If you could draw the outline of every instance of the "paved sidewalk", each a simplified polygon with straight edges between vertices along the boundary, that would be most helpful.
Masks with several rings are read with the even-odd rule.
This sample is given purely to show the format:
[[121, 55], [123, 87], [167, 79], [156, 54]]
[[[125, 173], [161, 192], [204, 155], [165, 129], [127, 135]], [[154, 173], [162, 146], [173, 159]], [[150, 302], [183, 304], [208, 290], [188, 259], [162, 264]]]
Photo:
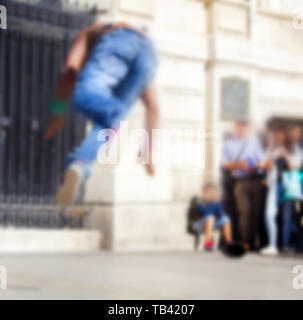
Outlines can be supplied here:
[[8, 289], [0, 292], [0, 299], [303, 299], [303, 290], [296, 291], [292, 287], [293, 276], [292, 271], [294, 265], [303, 264], [302, 259], [268, 258], [255, 255], [250, 255], [241, 260], [230, 260], [217, 253], [213, 254], [184, 252], [166, 253], [108, 253], [103, 252], [90, 254], [32, 255], [0, 255], [0, 265], [6, 266], [8, 273]]

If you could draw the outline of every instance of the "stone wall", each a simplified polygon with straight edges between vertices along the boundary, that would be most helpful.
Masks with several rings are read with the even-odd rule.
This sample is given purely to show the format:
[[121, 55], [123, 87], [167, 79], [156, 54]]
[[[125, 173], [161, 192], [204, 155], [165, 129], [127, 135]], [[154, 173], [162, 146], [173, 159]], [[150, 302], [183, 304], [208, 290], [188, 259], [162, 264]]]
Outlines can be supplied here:
[[[260, 127], [268, 117], [273, 115], [303, 117], [301, 86], [303, 78], [301, 33], [294, 29], [292, 25], [293, 15], [286, 11], [281, 7], [273, 9], [268, 1], [223, 0], [211, 1], [185, 0], [117, 0], [111, 2], [111, 16], [116, 20], [125, 20], [148, 26], [152, 30], [160, 55], [161, 65], [158, 80], [162, 104], [162, 127], [167, 128], [199, 128], [205, 130], [206, 135], [201, 147], [205, 152], [205, 162], [206, 170], [201, 174], [189, 175], [187, 166], [172, 166], [159, 168], [160, 174], [154, 179], [147, 177], [143, 169], [136, 165], [127, 169], [120, 166], [109, 168], [95, 167], [99, 174], [92, 179], [89, 185], [88, 200], [100, 205], [94, 213], [102, 216], [104, 211], [107, 218], [109, 209], [112, 215], [107, 228], [110, 239], [105, 247], [116, 250], [157, 249], [183, 249], [192, 247], [192, 239], [185, 234], [185, 219], [188, 202], [191, 196], [198, 193], [203, 181], [218, 180], [223, 133], [232, 126], [232, 121], [225, 120], [222, 113], [222, 80], [228, 78], [238, 78], [248, 81], [250, 89], [249, 108], [249, 115], [256, 127]], [[130, 129], [142, 126], [144, 113], [142, 105], [138, 104], [134, 109], [130, 122]]]
[[[142, 167], [135, 164], [127, 167], [120, 165], [109, 168], [101, 168], [96, 164], [97, 175], [93, 177], [88, 186], [87, 201], [91, 203], [99, 203], [100, 207], [96, 215], [101, 215], [108, 210], [104, 205], [111, 209], [112, 218], [110, 222], [110, 227], [112, 231], [110, 241], [106, 244], [107, 248], [118, 250], [157, 249], [183, 249], [192, 247], [192, 239], [185, 234], [185, 219], [188, 199], [200, 189], [202, 178], [201, 174], [187, 175], [188, 168], [176, 165], [157, 167], [158, 175], [154, 178], [148, 177]], [[138, 1], [130, 0], [112, 1], [112, 18], [117, 21], [128, 21], [135, 24], [148, 27], [156, 43], [160, 58], [159, 74], [157, 79], [162, 107], [162, 128], [174, 129], [185, 128], [204, 128], [205, 83], [206, 37], [205, 9], [201, 1], [191, 0], [142, 0]], [[142, 127], [144, 123], [144, 108], [139, 102], [133, 111], [129, 123], [129, 130]], [[123, 144], [123, 137], [121, 133], [119, 138]], [[97, 188], [101, 188], [102, 192], [96, 192]]]
[[[205, 171], [201, 173], [189, 174], [187, 165], [159, 166], [157, 178], [152, 179], [146, 175], [143, 168], [135, 164], [127, 167], [122, 165], [102, 167], [96, 163], [94, 173], [87, 186], [86, 202], [93, 208], [87, 222], [89, 228], [101, 230], [104, 238], [103, 248], [114, 250], [181, 249], [192, 248], [192, 239], [186, 235], [185, 226], [186, 209], [191, 196], [198, 193], [203, 182], [211, 180], [218, 180], [223, 133], [232, 126], [232, 121], [224, 118], [222, 111], [222, 80], [228, 78], [242, 79], [249, 82], [249, 107], [248, 114], [257, 127], [262, 126], [267, 118], [273, 115], [297, 118], [303, 118], [303, 98], [301, 86], [303, 80], [302, 31], [293, 29], [293, 9], [300, 5], [300, 1], [287, 2], [276, 0], [250, 0], [112, 0], [100, 1], [80, 0], [85, 4], [97, 4], [101, 19], [112, 21], [127, 21], [140, 26], [146, 26], [151, 32], [158, 48], [160, 59], [160, 67], [157, 81], [162, 103], [162, 127], [170, 129], [182, 128], [206, 130], [205, 140], [201, 142], [201, 150], [205, 150]], [[129, 122], [129, 130], [142, 127], [144, 122], [144, 108], [139, 102], [133, 110]], [[115, 144], [125, 144], [125, 134], [121, 134]], [[120, 156], [125, 157], [126, 151], [122, 149]], [[64, 5], [70, 5], [73, 1], [64, 1]]]
[[208, 131], [216, 136], [209, 138], [207, 153], [208, 157], [207, 167], [208, 175], [218, 180], [223, 131], [231, 127], [232, 121], [225, 121], [222, 116], [221, 83], [223, 78], [234, 77], [249, 81], [250, 85], [250, 102], [249, 115], [256, 128], [260, 128], [269, 117], [276, 116], [295, 118], [303, 116], [301, 107], [303, 96], [299, 89], [303, 79], [302, 60], [302, 32], [293, 28], [294, 10], [299, 3], [288, 4], [287, 11], [283, 5], [272, 8], [270, 1], [230, 1], [218, 0], [213, 2], [208, 8], [208, 18], [212, 27], [212, 34], [209, 48], [210, 66], [207, 72], [209, 77], [208, 84], [209, 88], [208, 92], [211, 96], [207, 98], [208, 104], [206, 108], [209, 121]]

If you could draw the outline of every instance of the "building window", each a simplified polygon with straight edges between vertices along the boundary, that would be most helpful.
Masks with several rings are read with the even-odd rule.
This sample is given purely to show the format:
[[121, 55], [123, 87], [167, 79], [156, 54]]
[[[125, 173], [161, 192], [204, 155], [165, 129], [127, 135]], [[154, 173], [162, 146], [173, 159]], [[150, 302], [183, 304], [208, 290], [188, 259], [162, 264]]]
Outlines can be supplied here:
[[244, 118], [248, 117], [249, 113], [250, 105], [250, 85], [249, 81], [240, 78], [232, 77], [223, 79], [221, 83], [222, 89], [222, 99], [221, 104], [222, 116], [224, 120], [235, 120], [240, 118]]

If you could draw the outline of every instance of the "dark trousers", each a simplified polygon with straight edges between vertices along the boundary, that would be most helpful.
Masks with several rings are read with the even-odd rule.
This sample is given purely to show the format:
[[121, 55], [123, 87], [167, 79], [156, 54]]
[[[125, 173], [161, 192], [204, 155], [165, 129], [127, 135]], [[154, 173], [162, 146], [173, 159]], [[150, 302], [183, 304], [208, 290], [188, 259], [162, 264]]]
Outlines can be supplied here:
[[234, 191], [235, 202], [237, 207], [239, 226], [239, 230], [240, 238], [243, 243], [248, 244], [253, 247], [256, 247], [259, 234], [260, 227], [261, 207], [261, 192], [262, 188], [260, 180], [256, 179], [245, 179], [241, 180], [238, 180], [235, 182]]
[[223, 202], [224, 210], [228, 215], [231, 220], [232, 224], [232, 232], [233, 238], [236, 242], [241, 240], [239, 230], [239, 216], [236, 203], [235, 200], [234, 192], [234, 188], [235, 186], [234, 181], [229, 181], [229, 183], [223, 183]]

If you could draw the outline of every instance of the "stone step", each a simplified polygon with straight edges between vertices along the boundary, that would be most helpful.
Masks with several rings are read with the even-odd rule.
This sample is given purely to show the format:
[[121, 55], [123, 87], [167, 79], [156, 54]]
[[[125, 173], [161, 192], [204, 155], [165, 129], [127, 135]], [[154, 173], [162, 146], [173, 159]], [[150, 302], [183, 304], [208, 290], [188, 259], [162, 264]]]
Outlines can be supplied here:
[[97, 231], [83, 230], [49, 230], [27, 229], [15, 229], [0, 229], [0, 253], [19, 253], [30, 252], [37, 253], [64, 252], [90, 252], [100, 250], [101, 240], [101, 233]]

